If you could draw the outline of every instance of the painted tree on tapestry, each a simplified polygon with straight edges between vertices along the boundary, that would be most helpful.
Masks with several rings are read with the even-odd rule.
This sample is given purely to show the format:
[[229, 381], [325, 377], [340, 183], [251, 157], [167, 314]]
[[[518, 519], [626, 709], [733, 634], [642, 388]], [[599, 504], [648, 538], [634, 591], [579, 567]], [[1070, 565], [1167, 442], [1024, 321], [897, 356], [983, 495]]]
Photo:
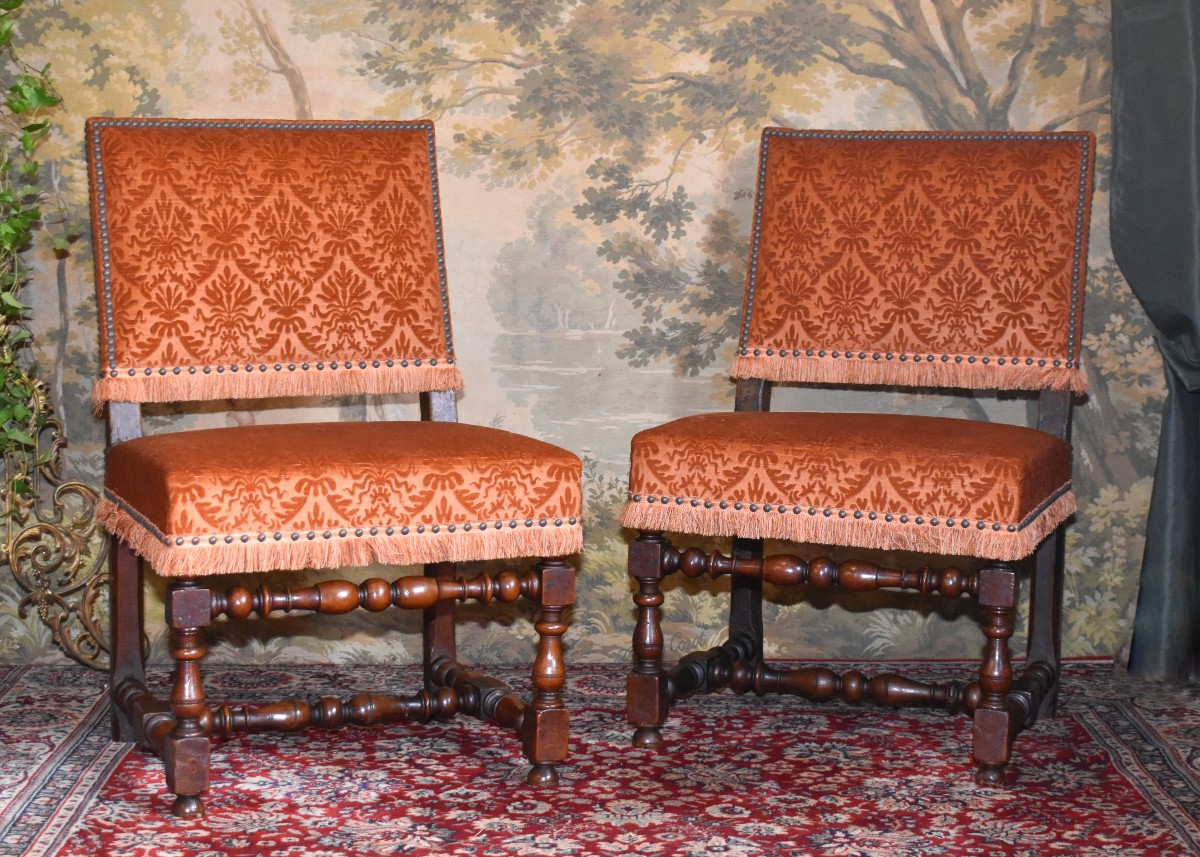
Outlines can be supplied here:
[[[719, 375], [732, 353], [745, 269], [755, 150], [764, 124], [805, 127], [1090, 128], [1104, 136], [1108, 75], [1108, 4], [1101, 0], [662, 0], [220, 0], [214, 3], [59, 0], [30, 7], [31, 41], [45, 46], [69, 110], [47, 166], [84, 220], [87, 199], [79, 141], [88, 114], [214, 115], [234, 107], [241, 115], [434, 117], [438, 122], [442, 174], [496, 191], [508, 237], [483, 248], [488, 262], [470, 307], [499, 332], [491, 342], [491, 367], [505, 380], [504, 404], [519, 408], [548, 389], [563, 424], [539, 411], [537, 429], [579, 449], [612, 424], [616, 438], [649, 413], [712, 404], [732, 391]], [[1099, 259], [1089, 286], [1086, 347], [1094, 394], [1077, 415], [1080, 497], [1088, 506], [1070, 532], [1067, 625], [1072, 655], [1111, 651], [1129, 605], [1157, 433], [1155, 409], [1162, 396], [1156, 352], [1141, 314], [1110, 260]], [[104, 433], [86, 403], [94, 368], [94, 310], [86, 249], [66, 261], [48, 261], [37, 314], [42, 364], [57, 370], [73, 448], [100, 448]], [[623, 539], [613, 515], [623, 494], [625, 440], [588, 461], [589, 544], [577, 618], [587, 643], [606, 660], [627, 650], [630, 616]], [[840, 654], [885, 653], [929, 651], [927, 636], [946, 642], [943, 615], [875, 619], [867, 629], [832, 610], [809, 610], [798, 623], [793, 605], [780, 601], [766, 609], [800, 657], [837, 645]], [[530, 367], [571, 366], [602, 351], [602, 365], [626, 386], [674, 372], [669, 389], [613, 393], [564, 375], [539, 387]], [[669, 599], [670, 616], [701, 647], [720, 634], [722, 601], [715, 599]], [[327, 645], [334, 657], [359, 656], [340, 639]], [[979, 633], [973, 624], [960, 637], [973, 647]]]
[[[567, 164], [582, 165], [572, 213], [594, 238], [598, 254], [610, 267], [610, 285], [636, 319], [623, 327], [619, 356], [634, 367], [666, 363], [679, 375], [695, 375], [729, 361], [744, 280], [754, 148], [763, 125], [972, 129], [1085, 127], [1104, 135], [1109, 90], [1108, 19], [1106, 4], [1084, 0], [882, 0], [737, 3], [716, 1], [607, 3], [491, 0], [430, 5], [422, 0], [329, 2], [297, 0], [298, 25], [312, 36], [332, 26], [356, 34], [361, 71], [387, 90], [386, 109], [396, 115], [430, 115], [454, 129], [453, 167], [491, 185], [538, 186]], [[1136, 533], [1139, 474], [1150, 472], [1146, 445], [1120, 440], [1120, 423], [1155, 393], [1130, 397], [1129, 389], [1147, 390], [1148, 358], [1135, 370], [1116, 370], [1105, 361], [1092, 369], [1097, 413], [1077, 427], [1082, 495], [1096, 497], [1096, 517]], [[1118, 276], [1114, 285], [1095, 282], [1088, 323], [1094, 331], [1110, 316], [1131, 320], [1120, 332], [1110, 322], [1088, 345], [1146, 354], [1151, 339]], [[1094, 534], [1074, 534], [1075, 568], [1090, 566], [1089, 551], [1108, 555], [1108, 576], [1136, 564], [1137, 544], [1117, 546]], [[1073, 622], [1109, 621], [1112, 604], [1078, 605]], [[723, 160], [728, 178], [715, 187], [709, 170], [688, 170]], [[1110, 463], [1093, 471], [1090, 463], [1102, 457]], [[1123, 378], [1133, 371], [1140, 387]], [[484, 112], [492, 122], [471, 121]], [[553, 292], [557, 277], [542, 285]]]
[[[43, 150], [52, 188], [67, 203], [72, 223], [81, 226], [88, 221], [86, 168], [80, 152], [85, 117], [98, 114], [153, 115], [160, 112], [163, 96], [175, 94], [179, 77], [193, 64], [199, 44], [190, 34], [187, 0], [169, 0], [151, 7], [133, 6], [118, 12], [101, 0], [75, 0], [71, 2], [30, 4], [20, 22], [24, 38], [32, 45], [34, 62], [50, 62], [55, 84], [63, 98], [65, 109], [56, 119], [59, 124]], [[57, 258], [45, 257], [42, 264], [53, 268], [54, 294], [33, 294], [39, 360], [49, 381], [52, 402], [66, 423], [73, 448], [102, 445], [104, 424], [94, 418], [90, 401], [90, 388], [95, 372], [94, 334], [96, 322], [92, 283], [80, 273], [91, 268], [90, 249], [82, 243]]]
[[[504, 104], [505, 118], [487, 129], [462, 128], [456, 136], [468, 168], [492, 182], [537, 183], [568, 159], [585, 160], [589, 182], [574, 210], [578, 218], [613, 227], [599, 252], [617, 268], [614, 287], [642, 311], [642, 324], [627, 333], [622, 355], [636, 365], [668, 359], [680, 373], [694, 374], [711, 363], [733, 334], [746, 254], [744, 209], [721, 208], [701, 216], [682, 178], [690, 157], [711, 150], [728, 159], [746, 153], [764, 124], [801, 125], [839, 93], [862, 102], [860, 111], [912, 102], [927, 128], [1004, 130], [1017, 124], [1053, 128], [1069, 123], [1094, 128], [1107, 104], [1107, 19], [1094, 4], [968, 0], [923, 5], [917, 0], [748, 4], [722, 2], [626, 3], [504, 2], [429, 4], [419, 0], [338, 5], [308, 1], [309, 31], [343, 24], [360, 35], [363, 69], [392, 89], [395, 108], [451, 118], [482, 103]], [[703, 237], [693, 240], [700, 252], [672, 251], [670, 243], [684, 241], [698, 219]]]
[[261, 8], [252, 0], [238, 0], [239, 16], [230, 15], [220, 10], [216, 11], [224, 41], [221, 47], [222, 52], [234, 58], [233, 69], [237, 77], [229, 95], [237, 100], [265, 92], [271, 75], [281, 75], [287, 84], [293, 100], [295, 119], [313, 118], [311, 102], [303, 72], [278, 34], [269, 10]]

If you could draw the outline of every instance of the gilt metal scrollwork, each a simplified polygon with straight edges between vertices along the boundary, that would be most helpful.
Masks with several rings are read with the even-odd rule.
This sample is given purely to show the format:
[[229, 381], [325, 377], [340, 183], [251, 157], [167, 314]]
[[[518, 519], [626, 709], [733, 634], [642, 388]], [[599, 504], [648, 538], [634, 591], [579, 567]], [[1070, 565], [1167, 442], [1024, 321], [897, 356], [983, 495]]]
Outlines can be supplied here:
[[[83, 483], [63, 480], [62, 453], [66, 440], [62, 423], [51, 416], [37, 439], [37, 449], [5, 456], [5, 482], [0, 488], [0, 509], [8, 507], [0, 562], [7, 563], [24, 594], [18, 609], [23, 619], [35, 610], [41, 622], [49, 628], [57, 645], [73, 660], [96, 669], [107, 670], [110, 652], [106, 635], [108, 602], [105, 594], [109, 581], [106, 559], [109, 544], [95, 518], [96, 490]], [[12, 490], [13, 476], [23, 472], [32, 490], [26, 494]]]

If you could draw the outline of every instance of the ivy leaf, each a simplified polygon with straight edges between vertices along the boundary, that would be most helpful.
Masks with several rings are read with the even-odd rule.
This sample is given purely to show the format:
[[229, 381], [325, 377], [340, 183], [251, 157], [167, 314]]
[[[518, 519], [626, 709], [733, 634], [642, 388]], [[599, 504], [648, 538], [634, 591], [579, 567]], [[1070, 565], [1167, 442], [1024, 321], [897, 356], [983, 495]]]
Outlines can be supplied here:
[[34, 447], [36, 443], [35, 439], [27, 431], [15, 427], [5, 428], [5, 435], [10, 444], [16, 444], [27, 447]]

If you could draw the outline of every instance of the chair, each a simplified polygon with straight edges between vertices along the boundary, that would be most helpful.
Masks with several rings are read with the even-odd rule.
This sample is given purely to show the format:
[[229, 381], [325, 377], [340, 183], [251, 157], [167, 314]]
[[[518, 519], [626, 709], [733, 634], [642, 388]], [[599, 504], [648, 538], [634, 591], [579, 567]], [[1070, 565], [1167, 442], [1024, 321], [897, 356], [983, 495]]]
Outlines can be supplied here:
[[[622, 523], [639, 531], [628, 552], [637, 613], [627, 707], [636, 747], [660, 749], [669, 708], [684, 696], [728, 687], [737, 692], [796, 694], [807, 698], [940, 707], [973, 716], [973, 752], [979, 784], [1002, 785], [1014, 735], [1054, 708], [1058, 684], [1063, 524], [1076, 508], [1071, 488], [1070, 395], [1086, 388], [1079, 357], [1094, 143], [1089, 133], [826, 132], [771, 128], [763, 132], [742, 324], [732, 374], [737, 381], [734, 413], [691, 415], [641, 432], [632, 439], [629, 492]], [[855, 668], [842, 674], [817, 666], [782, 670], [763, 659], [762, 583], [861, 592], [890, 588], [978, 601], [985, 641], [977, 680], [923, 683], [891, 673], [868, 677]], [[771, 385], [780, 382], [1039, 391], [1037, 428], [946, 417], [769, 411]], [[727, 642], [664, 667], [661, 582], [676, 572], [690, 578], [731, 576]], [[875, 549], [976, 558], [976, 566], [896, 570], [865, 559], [764, 555], [764, 538], [825, 547]], [[1030, 628], [1025, 666], [1016, 676], [1010, 652], [1022, 559], [1033, 555]], [[732, 537], [731, 554], [673, 547], [665, 533]]]
[[[531, 765], [530, 784], [551, 784], [568, 750], [568, 712], [563, 703], [565, 609], [574, 602], [574, 569], [565, 558], [581, 549], [581, 462], [566, 450], [501, 430], [457, 423], [454, 390], [462, 385], [451, 336], [432, 125], [427, 122], [267, 122], [92, 118], [87, 125], [102, 368], [93, 398], [108, 407], [110, 443], [99, 517], [113, 535], [111, 696], [115, 737], [161, 751], [175, 816], [202, 816], [209, 782], [210, 737], [241, 731], [420, 721], [466, 713], [516, 731]], [[208, 704], [201, 680], [206, 626], [220, 618], [236, 621], [299, 610], [330, 614], [393, 607], [423, 610], [424, 686], [409, 695], [360, 694], [350, 699], [288, 700], [257, 707]], [[141, 435], [140, 402], [361, 394], [419, 394], [422, 420], [253, 425]], [[528, 702], [501, 682], [458, 663], [455, 646], [454, 602], [509, 603], [523, 598], [536, 604], [537, 643]], [[157, 698], [147, 686], [143, 649], [142, 582], [144, 563], [169, 580], [165, 601], [175, 672], [168, 699]], [[216, 575], [371, 565], [424, 565], [424, 575], [289, 587], [270, 582], [215, 589]], [[530, 569], [456, 577], [458, 562], [533, 557]]]

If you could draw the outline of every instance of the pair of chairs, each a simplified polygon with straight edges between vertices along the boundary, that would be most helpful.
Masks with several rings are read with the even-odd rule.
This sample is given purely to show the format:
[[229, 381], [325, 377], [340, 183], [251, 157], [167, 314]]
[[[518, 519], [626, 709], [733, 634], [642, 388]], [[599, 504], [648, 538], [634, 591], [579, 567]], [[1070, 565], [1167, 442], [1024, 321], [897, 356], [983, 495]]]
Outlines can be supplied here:
[[[576, 583], [569, 557], [581, 550], [581, 465], [571, 452], [508, 432], [457, 423], [454, 392], [462, 384], [451, 337], [432, 127], [428, 122], [240, 122], [102, 118], [86, 126], [102, 346], [96, 404], [107, 404], [110, 438], [105, 491], [97, 512], [112, 534], [112, 699], [114, 735], [161, 752], [177, 816], [203, 815], [212, 736], [247, 730], [363, 725], [469, 714], [516, 731], [530, 764], [529, 783], [552, 784], [569, 749], [562, 638]], [[1084, 386], [1078, 362], [1093, 143], [1088, 134], [866, 134], [769, 130], [764, 135], [733, 414], [688, 416], [634, 437], [625, 524], [640, 531], [629, 547], [636, 617], [627, 704], [637, 747], [658, 747], [669, 706], [685, 695], [722, 688], [936, 705], [972, 712], [982, 781], [1000, 783], [1014, 735], [1053, 700], [1057, 675], [1062, 523], [1071, 513], [1068, 395]], [[763, 660], [762, 581], [859, 590], [896, 587], [977, 599], [985, 611], [985, 651], [977, 682], [928, 686], [890, 675], [775, 670]], [[333, 614], [393, 607], [423, 610], [424, 683], [415, 693], [244, 706], [208, 704], [200, 670], [208, 624], [294, 610]], [[769, 386], [777, 381], [1042, 390], [1039, 429], [923, 417], [770, 413]], [[354, 394], [420, 394], [421, 421], [263, 425], [141, 435], [141, 402]], [[529, 699], [457, 660], [454, 603], [532, 600], [538, 637]], [[732, 577], [730, 640], [665, 668], [661, 626], [662, 580], [676, 573]], [[900, 572], [865, 563], [764, 555], [764, 538], [969, 555], [989, 560], [979, 569]], [[145, 672], [142, 591], [146, 563], [167, 579], [166, 612], [175, 671], [168, 699], [152, 693]], [[211, 586], [212, 575], [373, 564], [424, 565], [424, 575], [303, 586]], [[1013, 633], [1019, 558], [1036, 553], [1030, 649], [1023, 675], [1016, 679], [1006, 641]], [[671, 546], [667, 532], [733, 536], [731, 556]], [[459, 562], [531, 557], [530, 569], [457, 577]]]

